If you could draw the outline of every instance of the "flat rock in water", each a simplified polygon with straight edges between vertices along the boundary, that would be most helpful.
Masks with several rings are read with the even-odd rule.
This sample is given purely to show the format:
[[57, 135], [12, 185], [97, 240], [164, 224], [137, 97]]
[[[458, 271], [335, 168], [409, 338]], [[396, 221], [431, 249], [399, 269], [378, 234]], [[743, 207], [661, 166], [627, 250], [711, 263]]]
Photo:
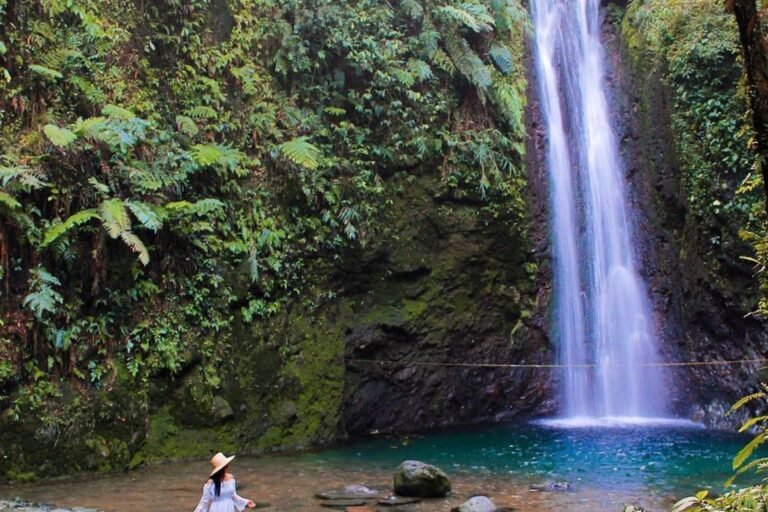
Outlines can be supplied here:
[[418, 498], [405, 497], [397, 496], [392, 496], [385, 499], [381, 499], [377, 501], [377, 504], [384, 506], [396, 506], [413, 504], [421, 502]]
[[362, 499], [381, 499], [386, 497], [387, 495], [381, 491], [369, 488], [362, 485], [348, 485], [341, 489], [334, 490], [318, 493], [316, 493], [314, 497], [325, 500], [339, 500]]
[[551, 483], [538, 484], [534, 484], [529, 486], [529, 491], [546, 492], [572, 492], [576, 490], [573, 485], [567, 482], [549, 482]]
[[336, 508], [345, 509], [349, 507], [357, 507], [365, 505], [367, 501], [360, 499], [350, 499], [344, 500], [338, 499], [340, 500], [331, 500], [322, 502], [321, 506], [328, 508]]

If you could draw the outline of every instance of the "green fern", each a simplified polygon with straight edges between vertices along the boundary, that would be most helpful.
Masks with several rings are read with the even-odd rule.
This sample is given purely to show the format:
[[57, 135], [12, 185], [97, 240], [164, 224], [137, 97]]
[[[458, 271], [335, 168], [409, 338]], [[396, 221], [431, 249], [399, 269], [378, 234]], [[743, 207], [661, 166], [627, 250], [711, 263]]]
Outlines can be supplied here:
[[0, 205], [4, 205], [11, 209], [19, 208], [21, 205], [16, 199], [9, 194], [5, 192], [0, 190]]
[[142, 202], [132, 201], [126, 201], [126, 205], [143, 227], [155, 232], [162, 228], [163, 223], [162, 218], [162, 210], [157, 207], [153, 207], [159, 209], [160, 213], [154, 209], [151, 205]]
[[502, 74], [506, 75], [512, 72], [514, 68], [514, 63], [512, 55], [508, 47], [505, 45], [496, 42], [491, 45], [488, 54], [497, 68]]
[[46, 313], [55, 313], [58, 305], [63, 304], [63, 297], [53, 287], [61, 285], [60, 281], [54, 276], [41, 267], [30, 271], [30, 288], [31, 292], [23, 298], [23, 305], [32, 310], [38, 320], [42, 320]]
[[491, 86], [493, 82], [491, 74], [488, 68], [470, 46], [468, 42], [463, 38], [458, 36], [453, 36], [446, 39], [446, 45], [449, 54], [456, 68], [466, 79], [479, 90], [481, 99], [485, 99], [484, 92]]
[[464, 3], [457, 7], [448, 5], [437, 8], [438, 15], [441, 15], [458, 24], [465, 26], [475, 32], [489, 32], [493, 30], [494, 21], [487, 11], [484, 6]]
[[205, 167], [215, 164], [224, 156], [224, 153], [219, 145], [209, 144], [198, 144], [191, 147], [190, 153], [194, 161], [200, 166]]
[[110, 237], [115, 238], [119, 237], [123, 231], [127, 231], [131, 229], [131, 223], [125, 203], [119, 199], [109, 199], [101, 203], [98, 208], [100, 217], [104, 227]]
[[32, 72], [43, 77], [54, 81], [63, 78], [63, 74], [57, 70], [49, 68], [45, 66], [33, 64], [28, 67]]
[[127, 121], [131, 120], [136, 118], [136, 115], [130, 111], [122, 107], [111, 104], [107, 104], [102, 110], [102, 114], [107, 117], [120, 120]]
[[400, 7], [413, 19], [418, 19], [424, 16], [424, 10], [421, 4], [418, 0], [401, 0]]
[[57, 239], [72, 229], [81, 225], [95, 218], [99, 218], [99, 212], [95, 209], [87, 209], [74, 214], [61, 223], [53, 225], [46, 231], [41, 245], [43, 248], [49, 245]]
[[180, 115], [176, 115], [176, 122], [177, 130], [182, 133], [190, 137], [196, 136], [200, 132], [194, 120], [188, 116]]
[[43, 130], [48, 139], [57, 147], [66, 147], [73, 143], [77, 139], [77, 135], [73, 132], [66, 128], [61, 128], [52, 124], [48, 124], [44, 126]]
[[493, 85], [493, 99], [499, 110], [503, 116], [509, 123], [514, 132], [523, 132], [524, 128], [524, 116], [525, 108], [523, 102], [524, 99], [514, 86], [498, 79]]
[[190, 117], [196, 119], [206, 119], [212, 121], [218, 119], [218, 113], [212, 108], [208, 106], [199, 106], [186, 110], [185, 114]]
[[131, 251], [138, 254], [138, 258], [141, 263], [146, 266], [150, 261], [148, 250], [142, 241], [134, 233], [129, 230], [126, 230], [119, 233], [119, 236]]
[[320, 149], [308, 142], [308, 137], [303, 136], [284, 143], [277, 147], [283, 156], [295, 164], [310, 170], [314, 170], [318, 168], [320, 159], [322, 155]]
[[408, 67], [410, 74], [414, 76], [420, 82], [426, 81], [432, 78], [433, 74], [432, 70], [428, 63], [422, 60], [416, 59], [410, 59], [408, 63]]

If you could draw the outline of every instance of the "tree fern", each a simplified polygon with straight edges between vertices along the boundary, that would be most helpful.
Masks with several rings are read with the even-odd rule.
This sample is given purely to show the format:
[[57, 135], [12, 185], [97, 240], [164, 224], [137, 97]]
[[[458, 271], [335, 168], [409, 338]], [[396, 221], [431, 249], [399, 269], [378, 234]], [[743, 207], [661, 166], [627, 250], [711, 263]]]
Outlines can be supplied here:
[[308, 137], [303, 136], [284, 143], [277, 147], [283, 156], [295, 164], [310, 170], [316, 169], [319, 165], [319, 161], [322, 155], [320, 150], [308, 141]]
[[66, 128], [61, 128], [52, 124], [48, 124], [44, 126], [43, 130], [48, 139], [57, 147], [65, 147], [70, 145], [77, 139], [77, 135], [73, 132]]

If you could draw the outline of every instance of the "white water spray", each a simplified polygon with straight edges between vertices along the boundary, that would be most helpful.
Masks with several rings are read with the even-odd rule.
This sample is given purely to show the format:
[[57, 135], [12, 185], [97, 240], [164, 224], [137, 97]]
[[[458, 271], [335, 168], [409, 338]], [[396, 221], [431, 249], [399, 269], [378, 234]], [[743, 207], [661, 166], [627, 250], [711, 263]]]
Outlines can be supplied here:
[[650, 317], [650, 308], [646, 290], [637, 272], [632, 245], [632, 225], [628, 216], [622, 163], [615, 134], [611, 125], [605, 87], [604, 60], [600, 39], [599, 0], [532, 0], [539, 86], [547, 132], [547, 163], [550, 175], [550, 193], [554, 266], [554, 336], [557, 342], [560, 363], [566, 366], [562, 385], [563, 417], [591, 422], [598, 418], [637, 420], [665, 416], [667, 402], [662, 370], [658, 367], [657, 341]]

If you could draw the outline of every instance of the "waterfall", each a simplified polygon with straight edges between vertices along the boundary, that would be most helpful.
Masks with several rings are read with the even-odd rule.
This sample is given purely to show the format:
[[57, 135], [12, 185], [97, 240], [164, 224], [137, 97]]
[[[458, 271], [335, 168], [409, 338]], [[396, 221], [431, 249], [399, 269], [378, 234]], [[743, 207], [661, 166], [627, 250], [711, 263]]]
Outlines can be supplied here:
[[603, 50], [600, 38], [599, 0], [531, 0], [535, 32], [535, 45], [542, 112], [547, 132], [547, 163], [549, 174], [553, 256], [554, 299], [553, 304], [553, 337], [557, 342], [559, 362], [566, 366], [562, 375], [562, 416], [573, 419], [616, 418], [622, 419], [663, 417], [666, 411], [664, 375], [658, 364], [657, 342], [647, 291], [638, 273], [632, 241], [632, 222], [627, 210], [624, 170], [610, 116], [606, 94]]

